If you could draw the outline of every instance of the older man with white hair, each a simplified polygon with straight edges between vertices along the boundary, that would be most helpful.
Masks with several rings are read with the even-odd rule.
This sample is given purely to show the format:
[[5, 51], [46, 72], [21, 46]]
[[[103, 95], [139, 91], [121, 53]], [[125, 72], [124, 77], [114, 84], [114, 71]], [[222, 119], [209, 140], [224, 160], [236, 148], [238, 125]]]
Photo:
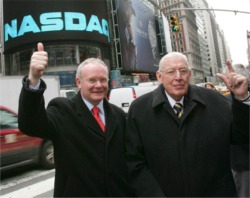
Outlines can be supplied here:
[[245, 101], [249, 99], [249, 93], [247, 89], [247, 81], [245, 77], [234, 72], [232, 66], [228, 63], [229, 72], [225, 75], [218, 73], [218, 77], [222, 78], [229, 89], [234, 94], [232, 108], [230, 103], [224, 96], [217, 92], [190, 84], [191, 74], [186, 56], [178, 52], [173, 52], [164, 56], [161, 60], [156, 75], [161, 84], [157, 89], [136, 99], [132, 104], [128, 112], [127, 127], [126, 155], [129, 172], [130, 183], [136, 195], [140, 197], [229, 197], [236, 196], [236, 190], [230, 164], [230, 144], [249, 144], [249, 106], [243, 103]]

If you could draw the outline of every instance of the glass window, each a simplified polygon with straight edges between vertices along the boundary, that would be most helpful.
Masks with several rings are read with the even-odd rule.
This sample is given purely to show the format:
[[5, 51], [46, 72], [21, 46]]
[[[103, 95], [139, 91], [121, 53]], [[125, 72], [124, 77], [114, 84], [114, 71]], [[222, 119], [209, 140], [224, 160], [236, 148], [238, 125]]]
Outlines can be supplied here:
[[27, 75], [27, 74], [29, 70], [30, 59], [32, 54], [32, 50], [26, 50], [18, 52], [14, 54], [13, 55], [13, 62], [11, 70], [11, 74], [14, 75]]
[[76, 92], [72, 91], [68, 91], [70, 92], [66, 92], [66, 96], [68, 99], [72, 99], [76, 94]]
[[74, 45], [58, 45], [56, 46], [47, 46], [45, 50], [48, 52], [48, 67], [69, 66], [72, 66], [77, 64], [76, 57], [76, 46]]
[[18, 128], [17, 117], [16, 115], [12, 113], [5, 110], [0, 110], [0, 129], [7, 129]]
[[85, 59], [93, 57], [97, 58], [101, 58], [101, 53], [100, 48], [93, 46], [83, 45], [85, 46], [79, 46], [79, 52], [80, 62], [83, 62]]
[[[44, 50], [48, 52], [48, 60], [47, 71], [53, 72], [54, 71], [65, 71], [65, 66], [70, 66], [73, 68], [87, 58], [92, 57], [98, 58], [102, 58], [101, 51], [100, 47], [99, 47], [92, 45], [46, 45]], [[12, 65], [10, 69], [10, 74], [13, 75], [27, 75], [29, 68], [30, 60], [33, 50], [37, 50], [35, 49], [28, 49], [30, 50], [26, 50], [18, 52], [12, 55]]]

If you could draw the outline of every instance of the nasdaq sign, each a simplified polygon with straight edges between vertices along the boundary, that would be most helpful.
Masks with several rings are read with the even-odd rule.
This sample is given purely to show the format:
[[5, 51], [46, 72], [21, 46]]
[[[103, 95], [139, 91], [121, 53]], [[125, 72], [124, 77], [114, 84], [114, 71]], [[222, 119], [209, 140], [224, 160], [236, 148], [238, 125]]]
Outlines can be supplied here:
[[110, 41], [109, 35], [108, 24], [107, 20], [103, 19], [99, 20], [98, 16], [92, 14], [89, 21], [87, 21], [86, 17], [83, 13], [71, 12], [64, 12], [64, 19], [61, 18], [63, 13], [59, 12], [52, 12], [50, 13], [44, 13], [40, 15], [40, 22], [41, 26], [39, 26], [31, 15], [24, 16], [20, 26], [19, 31], [18, 28], [17, 19], [13, 19], [10, 24], [5, 24], [5, 41], [9, 41], [9, 37], [14, 38], [22, 36], [26, 33], [30, 32], [35, 33], [45, 32], [52, 31], [60, 31], [64, 30], [69, 31], [84, 31], [91, 32], [96, 31], [100, 34], [104, 34], [108, 39]]
[[[110, 42], [109, 27], [107, 19], [107, 13], [105, 1], [93, 0], [85, 0], [81, 1], [77, 0], [66, 0], [62, 1], [52, 0], [30, 1], [32, 0], [4, 0], [4, 37], [5, 51], [12, 50], [23, 45], [36, 43], [37, 42], [76, 41], [104, 43], [109, 44]], [[15, 6], [16, 9], [12, 10]]]

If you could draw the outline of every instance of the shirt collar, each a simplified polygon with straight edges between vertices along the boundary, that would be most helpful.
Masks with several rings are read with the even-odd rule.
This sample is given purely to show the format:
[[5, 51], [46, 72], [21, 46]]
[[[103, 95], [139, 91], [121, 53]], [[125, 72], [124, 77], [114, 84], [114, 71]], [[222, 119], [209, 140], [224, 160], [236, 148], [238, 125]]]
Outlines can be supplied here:
[[[91, 111], [94, 106], [95, 105], [93, 105], [88, 101], [86, 99], [82, 98], [84, 102], [90, 111]], [[104, 114], [103, 100], [101, 100], [101, 102], [96, 106], [98, 107], [100, 111], [99, 112], [100, 114]]]
[[183, 106], [184, 96], [182, 97], [180, 101], [178, 101], [174, 100], [165, 90], [165, 93], [172, 108], [175, 104], [176, 103], [181, 103]]

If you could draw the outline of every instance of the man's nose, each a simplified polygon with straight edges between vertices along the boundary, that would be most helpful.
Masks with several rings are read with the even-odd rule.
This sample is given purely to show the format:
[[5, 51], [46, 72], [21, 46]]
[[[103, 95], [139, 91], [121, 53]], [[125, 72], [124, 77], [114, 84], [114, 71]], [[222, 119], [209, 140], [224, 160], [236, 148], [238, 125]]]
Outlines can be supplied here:
[[175, 71], [175, 75], [173, 75], [177, 78], [180, 78], [181, 76], [180, 72], [181, 71], [177, 70]]
[[100, 80], [97, 80], [95, 86], [101, 86], [102, 84]]

